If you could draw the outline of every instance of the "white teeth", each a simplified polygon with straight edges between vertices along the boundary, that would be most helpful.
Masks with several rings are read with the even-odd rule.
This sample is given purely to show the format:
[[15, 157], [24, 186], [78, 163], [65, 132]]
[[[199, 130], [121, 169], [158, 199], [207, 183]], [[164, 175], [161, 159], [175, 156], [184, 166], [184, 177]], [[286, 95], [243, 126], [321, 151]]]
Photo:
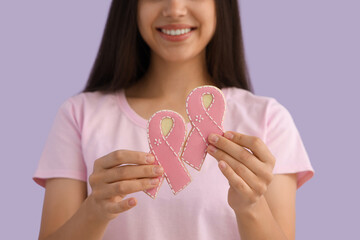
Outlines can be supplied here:
[[161, 29], [162, 32], [168, 35], [170, 35], [175, 36], [184, 34], [189, 32], [192, 30], [189, 28], [185, 29], [181, 29], [173, 30]]

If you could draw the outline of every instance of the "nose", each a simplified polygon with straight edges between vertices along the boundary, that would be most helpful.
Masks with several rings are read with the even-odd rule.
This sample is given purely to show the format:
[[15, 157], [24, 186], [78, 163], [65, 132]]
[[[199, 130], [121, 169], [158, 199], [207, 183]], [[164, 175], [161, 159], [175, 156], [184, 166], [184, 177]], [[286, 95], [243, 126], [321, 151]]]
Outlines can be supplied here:
[[185, 0], [165, 0], [166, 3], [165, 4], [163, 11], [163, 16], [168, 17], [176, 18], [179, 17], [186, 15], [187, 11], [185, 2], [187, 1]]

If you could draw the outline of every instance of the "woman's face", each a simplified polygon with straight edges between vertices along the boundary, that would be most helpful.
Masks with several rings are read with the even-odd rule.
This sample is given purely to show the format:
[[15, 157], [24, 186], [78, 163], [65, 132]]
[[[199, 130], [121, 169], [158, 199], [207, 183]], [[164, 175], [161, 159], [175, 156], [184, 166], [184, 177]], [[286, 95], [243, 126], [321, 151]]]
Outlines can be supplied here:
[[215, 0], [138, 0], [138, 25], [140, 33], [144, 40], [152, 50], [152, 54], [156, 54], [165, 60], [173, 62], [184, 61], [193, 58], [203, 51], [215, 32], [216, 22]]

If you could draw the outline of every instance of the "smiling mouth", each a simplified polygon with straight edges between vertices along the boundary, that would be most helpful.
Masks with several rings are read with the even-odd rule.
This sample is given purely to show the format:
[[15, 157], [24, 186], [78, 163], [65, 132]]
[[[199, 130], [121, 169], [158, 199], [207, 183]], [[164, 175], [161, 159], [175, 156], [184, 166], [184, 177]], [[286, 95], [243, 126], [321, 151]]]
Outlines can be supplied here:
[[164, 34], [171, 36], [178, 36], [183, 35], [190, 32], [196, 30], [194, 29], [198, 29], [195, 27], [193, 28], [184, 28], [172, 29], [168, 29], [156, 28], [156, 30]]

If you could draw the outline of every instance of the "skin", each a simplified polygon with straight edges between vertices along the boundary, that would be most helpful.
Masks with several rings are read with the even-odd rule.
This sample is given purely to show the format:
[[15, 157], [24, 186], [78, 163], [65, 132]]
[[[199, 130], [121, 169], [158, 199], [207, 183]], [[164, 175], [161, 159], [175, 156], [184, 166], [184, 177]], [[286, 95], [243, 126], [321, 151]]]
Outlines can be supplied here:
[[[154, 162], [154, 156], [148, 153], [124, 150], [117, 150], [106, 155], [98, 159], [94, 162], [94, 168], [93, 172], [89, 177], [89, 182], [93, 192], [87, 197], [87, 187], [85, 182], [71, 179], [60, 178], [48, 179], [46, 182], [46, 187], [42, 218], [39, 239], [85, 239], [94, 240], [101, 239], [108, 224], [112, 219], [116, 218], [119, 214], [136, 206], [137, 202], [135, 198], [124, 199], [128, 194], [153, 188], [158, 185], [158, 179], [156, 177], [161, 176], [163, 172], [156, 172], [157, 166], [150, 164]], [[122, 164], [137, 164], [137, 165], [117, 167]], [[134, 200], [134, 205], [131, 204], [130, 200]], [[152, 183], [153, 178], [157, 181]]]
[[210, 143], [206, 151], [219, 161], [219, 168], [229, 182], [228, 201], [229, 206], [233, 209], [237, 217], [239, 232], [243, 239], [295, 239], [295, 210], [296, 178], [296, 174], [282, 174], [274, 176], [272, 173], [276, 160], [265, 144], [260, 138], [231, 131], [226, 131], [223, 136], [215, 134], [210, 134], [208, 138]]
[[[206, 69], [205, 53], [205, 47], [211, 39], [215, 31], [216, 23], [215, 2], [211, 0], [186, 1], [182, 0], [162, 0], [158, 1], [146, 0], [139, 0], [138, 7], [138, 22], [139, 30], [143, 38], [150, 47], [152, 51], [149, 69], [145, 75], [138, 84], [126, 90], [126, 96], [131, 107], [147, 120], [155, 111], [167, 108], [179, 112], [187, 121], [187, 117], [184, 103], [188, 94], [194, 88], [198, 86], [213, 83]], [[172, 42], [167, 41], [161, 38], [156, 28], [166, 24], [175, 24], [178, 23], [186, 24], [197, 27], [190, 38], [180, 43]], [[172, 90], [177, 88], [177, 92]]]
[[[152, 50], [149, 70], [138, 83], [125, 91], [129, 105], [141, 116], [147, 120], [156, 110], [170, 109], [178, 112], [187, 120], [184, 103], [188, 94], [195, 87], [213, 83], [207, 71], [205, 61], [205, 47], [213, 36], [216, 24], [215, 5], [214, 0], [199, 0], [195, 1], [179, 0], [139, 0], [138, 9], [138, 25], [141, 35]], [[138, 201], [134, 198], [125, 198], [128, 194], [152, 188], [159, 183], [152, 184], [151, 180], [162, 174], [154, 171], [155, 166], [146, 160], [154, 158], [151, 154], [124, 150], [117, 150], [94, 161], [94, 169], [88, 180], [93, 191], [87, 198], [87, 182], [63, 178], [55, 178], [47, 180], [39, 239], [101, 239], [109, 222], [123, 212], [135, 207]], [[296, 174], [286, 174], [272, 175], [271, 171], [276, 161], [264, 143], [259, 139], [231, 131], [235, 138], [219, 136], [219, 140], [210, 144], [208, 152], [219, 161], [219, 169], [229, 181], [228, 203], [235, 212], [240, 235], [244, 239], [295, 239], [295, 210]], [[198, 28], [189, 39], [180, 43], [169, 42], [161, 39], [155, 27], [170, 23], [184, 23]], [[124, 163], [131, 163], [136, 165], [118, 167]], [[254, 154], [246, 153], [243, 147], [250, 149]], [[225, 163], [226, 169], [220, 169], [220, 163]], [[135, 205], [131, 205], [129, 200], [134, 200]]]

